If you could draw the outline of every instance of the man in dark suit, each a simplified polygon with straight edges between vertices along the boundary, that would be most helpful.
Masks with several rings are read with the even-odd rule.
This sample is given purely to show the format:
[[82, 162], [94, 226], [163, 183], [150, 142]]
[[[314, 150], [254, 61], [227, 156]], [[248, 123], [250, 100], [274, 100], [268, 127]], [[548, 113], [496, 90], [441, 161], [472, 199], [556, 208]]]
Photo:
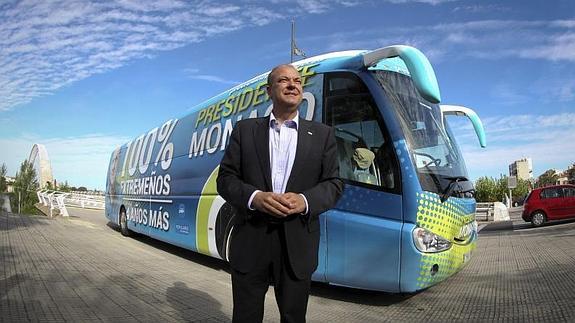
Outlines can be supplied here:
[[305, 322], [311, 276], [318, 264], [319, 230], [319, 214], [333, 207], [341, 195], [343, 184], [338, 177], [338, 168], [334, 130], [326, 125], [299, 118], [298, 107], [302, 100], [302, 85], [300, 75], [292, 65], [279, 65], [269, 73], [267, 92], [273, 103], [272, 114], [267, 117], [243, 120], [237, 123], [232, 132], [229, 145], [221, 162], [217, 181], [218, 193], [237, 210], [231, 241], [229, 258], [232, 270], [233, 307], [233, 322], [259, 322], [263, 320], [264, 300], [271, 278], [273, 284], [282, 322]]

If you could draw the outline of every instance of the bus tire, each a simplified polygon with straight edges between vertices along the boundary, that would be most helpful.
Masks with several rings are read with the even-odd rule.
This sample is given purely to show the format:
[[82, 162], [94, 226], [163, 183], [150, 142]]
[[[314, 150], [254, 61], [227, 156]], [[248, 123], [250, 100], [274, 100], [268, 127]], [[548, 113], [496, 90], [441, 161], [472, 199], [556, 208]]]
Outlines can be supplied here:
[[122, 235], [127, 237], [131, 235], [131, 231], [129, 230], [128, 225], [127, 217], [125, 208], [122, 206], [120, 211], [119, 218], [120, 231]]
[[231, 236], [233, 230], [233, 226], [236, 215], [236, 211], [230, 204], [226, 202], [222, 206], [219, 210], [216, 225], [216, 244], [218, 252], [220, 256], [223, 260], [229, 261], [228, 257], [229, 249], [229, 244]]

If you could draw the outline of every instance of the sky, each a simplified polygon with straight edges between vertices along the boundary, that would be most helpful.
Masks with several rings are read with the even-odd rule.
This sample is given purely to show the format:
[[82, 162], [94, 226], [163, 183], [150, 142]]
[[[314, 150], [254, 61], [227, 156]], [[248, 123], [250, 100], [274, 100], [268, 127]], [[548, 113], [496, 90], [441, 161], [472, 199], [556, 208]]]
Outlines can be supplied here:
[[448, 119], [457, 137], [471, 178], [507, 174], [510, 162], [526, 157], [532, 158], [534, 175], [538, 176], [548, 169], [565, 170], [575, 161], [575, 0], [460, 1], [456, 0], [293, 0], [180, 1], [176, 0], [139, 1], [135, 0], [102, 1], [0, 0], [0, 164], [5, 162], [10, 176], [15, 174], [36, 142], [47, 147], [55, 179], [72, 185], [104, 190], [109, 157], [114, 149], [170, 118], [183, 116], [194, 106], [281, 63], [289, 62], [291, 21], [295, 20], [297, 45], [309, 56], [349, 49], [374, 49], [400, 43], [416, 47], [427, 56], [434, 67], [441, 91], [442, 103], [463, 105], [474, 109], [483, 121], [487, 136], [487, 148], [480, 148], [470, 123], [462, 118], [452, 117]]

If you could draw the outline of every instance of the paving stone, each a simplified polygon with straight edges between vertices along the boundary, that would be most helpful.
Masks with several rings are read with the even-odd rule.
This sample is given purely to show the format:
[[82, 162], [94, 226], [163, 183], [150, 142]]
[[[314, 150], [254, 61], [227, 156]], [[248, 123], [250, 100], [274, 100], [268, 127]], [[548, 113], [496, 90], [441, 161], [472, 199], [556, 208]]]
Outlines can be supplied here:
[[[125, 238], [110, 226], [101, 211], [72, 211], [70, 218], [54, 217], [24, 216], [0, 213], [0, 322], [230, 322], [232, 309], [231, 286], [227, 263], [140, 236]], [[534, 228], [514, 220], [503, 225], [483, 226], [473, 258], [462, 271], [442, 283], [413, 295], [398, 295], [358, 290], [313, 283], [307, 318], [309, 322], [477, 322], [492, 321], [515, 322], [575, 322], [575, 221]], [[271, 286], [266, 297], [264, 322], [279, 322], [279, 315]]]

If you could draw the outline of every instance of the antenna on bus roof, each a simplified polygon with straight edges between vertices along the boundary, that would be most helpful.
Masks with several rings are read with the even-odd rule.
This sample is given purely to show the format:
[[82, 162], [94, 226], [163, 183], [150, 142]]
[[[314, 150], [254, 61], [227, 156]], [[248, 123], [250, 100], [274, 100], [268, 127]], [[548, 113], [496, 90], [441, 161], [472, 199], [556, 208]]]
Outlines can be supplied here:
[[292, 18], [291, 25], [291, 40], [290, 59], [290, 63], [294, 63], [293, 62], [294, 55], [299, 56], [306, 57], [305, 53], [300, 49], [297, 46], [295, 42], [295, 22]]

